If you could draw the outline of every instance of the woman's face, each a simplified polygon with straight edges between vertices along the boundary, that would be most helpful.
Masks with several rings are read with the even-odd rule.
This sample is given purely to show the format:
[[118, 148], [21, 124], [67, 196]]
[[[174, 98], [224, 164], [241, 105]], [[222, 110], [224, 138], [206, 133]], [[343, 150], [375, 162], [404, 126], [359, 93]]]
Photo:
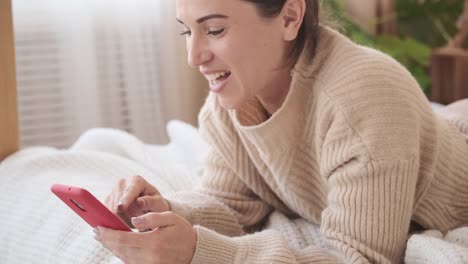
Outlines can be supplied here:
[[181, 23], [182, 32], [185, 36], [188, 55], [188, 63], [193, 67], [197, 67], [209, 82], [210, 90], [217, 95], [224, 108], [235, 109], [254, 97], [267, 97], [275, 88], [270, 88], [278, 85], [280, 76], [279, 70], [283, 70], [283, 61], [288, 43], [284, 40], [280, 16], [268, 20], [260, 16], [255, 6], [251, 3], [240, 0], [176, 0], [177, 20]]

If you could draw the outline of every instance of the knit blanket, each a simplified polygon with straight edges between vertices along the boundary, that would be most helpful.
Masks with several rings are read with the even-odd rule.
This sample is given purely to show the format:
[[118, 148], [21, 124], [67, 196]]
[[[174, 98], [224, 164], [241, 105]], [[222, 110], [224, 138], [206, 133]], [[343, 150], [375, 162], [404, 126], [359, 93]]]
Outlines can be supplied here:
[[[0, 263], [123, 263], [93, 239], [92, 229], [50, 192], [50, 186], [55, 183], [85, 187], [102, 201], [119, 179], [135, 175], [143, 176], [160, 190], [162, 195], [181, 190], [189, 190], [198, 184], [201, 171], [201, 162], [208, 147], [200, 138], [195, 128], [182, 122], [171, 121], [167, 128], [170, 141], [167, 145], [147, 145], [126, 132], [110, 129], [93, 129], [83, 134], [71, 148], [64, 150], [40, 147], [25, 149], [11, 156], [0, 164], [0, 218], [2, 222], [0, 229]], [[468, 263], [468, 228], [461, 228], [444, 235], [434, 230], [411, 236], [408, 242], [405, 263]], [[321, 244], [318, 238], [319, 227], [301, 220], [289, 221], [283, 217], [273, 214], [270, 223], [281, 222], [278, 226], [280, 232], [286, 236], [292, 247], [298, 247], [312, 243]]]

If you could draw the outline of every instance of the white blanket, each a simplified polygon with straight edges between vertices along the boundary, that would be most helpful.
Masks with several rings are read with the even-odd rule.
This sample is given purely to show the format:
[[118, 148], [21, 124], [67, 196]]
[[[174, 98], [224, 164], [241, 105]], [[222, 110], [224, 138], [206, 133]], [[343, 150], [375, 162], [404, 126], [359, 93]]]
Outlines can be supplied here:
[[[103, 200], [118, 179], [136, 175], [142, 175], [155, 185], [164, 194], [180, 190], [187, 190], [196, 185], [201, 171], [201, 161], [208, 147], [199, 137], [195, 128], [182, 122], [173, 121], [168, 124], [168, 132], [171, 142], [166, 145], [147, 145], [127, 133], [110, 129], [94, 129], [82, 135], [78, 141], [68, 150], [60, 150], [49, 148], [31, 148], [16, 153], [0, 164], [0, 218], [2, 222], [0, 229], [0, 264], [22, 263], [122, 263], [111, 254], [93, 239], [92, 229], [50, 192], [50, 186], [54, 183], [59, 183], [84, 187]], [[423, 234], [413, 236], [409, 239], [405, 261], [407, 263], [468, 263], [468, 228], [453, 231], [444, 237], [438, 231], [429, 231]]]
[[112, 188], [118, 179], [135, 175], [144, 176], [165, 194], [178, 190], [190, 189], [198, 182], [199, 164], [207, 148], [198, 136], [196, 129], [189, 125], [174, 121], [168, 124], [168, 130], [171, 141], [168, 145], [160, 146], [146, 145], [127, 133], [109, 129], [95, 129], [86, 133], [68, 150], [60, 150], [49, 148], [30, 148], [17, 153], [0, 164], [0, 218], [2, 222], [0, 229], [0, 264], [17, 263], [122, 263], [112, 255], [93, 239], [92, 229], [49, 191], [53, 182], [84, 187], [93, 193], [102, 201]]

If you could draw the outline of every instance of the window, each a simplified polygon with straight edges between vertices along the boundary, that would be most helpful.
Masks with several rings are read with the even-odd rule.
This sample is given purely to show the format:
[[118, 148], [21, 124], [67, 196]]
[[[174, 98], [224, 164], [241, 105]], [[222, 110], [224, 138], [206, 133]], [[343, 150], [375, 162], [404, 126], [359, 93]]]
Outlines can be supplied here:
[[[124, 130], [133, 134], [148, 143], [161, 143], [167, 140], [165, 134], [165, 124], [169, 119], [178, 118], [193, 123], [204, 96], [203, 89], [194, 87], [203, 82], [193, 80], [194, 76], [185, 64], [183, 39], [178, 36], [175, 23], [174, 2], [162, 0], [149, 0], [133, 1], [129, 0], [101, 1], [69, 0], [13, 1], [17, 70], [20, 135], [20, 146], [25, 147], [35, 145], [66, 147], [73, 143], [82, 132], [93, 127], [111, 127]], [[186, 94], [195, 95], [187, 99]]]

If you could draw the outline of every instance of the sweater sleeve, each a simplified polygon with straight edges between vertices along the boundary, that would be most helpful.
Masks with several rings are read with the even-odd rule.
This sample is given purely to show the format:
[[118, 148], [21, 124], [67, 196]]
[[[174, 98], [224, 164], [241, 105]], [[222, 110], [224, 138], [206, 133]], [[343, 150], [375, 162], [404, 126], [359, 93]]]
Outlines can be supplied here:
[[416, 160], [388, 160], [370, 161], [366, 163], [359, 163], [351, 159], [329, 176], [330, 191], [328, 200], [329, 204], [322, 214], [321, 232], [327, 239], [331, 245], [342, 253], [348, 263], [401, 263], [404, 251], [411, 218], [418, 166]]
[[326, 238], [327, 246], [310, 245], [301, 249], [293, 249], [288, 246], [288, 240], [295, 237], [285, 237], [275, 230], [267, 230], [234, 238], [225, 236], [200, 226], [197, 227], [198, 238], [196, 250], [192, 263], [196, 264], [201, 263], [294, 263], [400, 263], [404, 251], [411, 214], [411, 208], [415, 182], [408, 181], [417, 170], [416, 162], [409, 160], [381, 161], [370, 161], [366, 163], [361, 163], [350, 160], [330, 175], [330, 183], [329, 206], [324, 210], [321, 228], [322, 235]]
[[196, 251], [192, 263], [196, 264], [201, 263], [304, 263], [400, 263], [404, 251], [411, 214], [415, 181], [409, 181], [417, 171], [417, 163], [413, 160], [373, 161], [357, 162], [354, 158], [350, 158], [329, 175], [330, 190], [328, 207], [324, 210], [322, 219], [321, 232], [327, 242], [327, 246], [310, 245], [301, 249], [293, 249], [288, 246], [288, 241], [295, 237], [286, 237], [274, 230], [266, 230], [252, 234], [236, 237], [228, 237], [200, 226], [196, 226], [198, 235]]
[[[249, 157], [246, 151], [242, 149], [242, 145], [232, 125], [226, 112], [214, 103], [214, 97], [210, 96], [199, 114], [200, 133], [210, 146], [209, 153], [205, 160], [201, 185], [192, 191], [175, 193], [166, 197], [173, 212], [185, 218], [194, 225], [200, 225], [211, 229], [228, 236], [237, 236], [258, 228], [268, 214], [272, 211], [272, 207], [253, 192], [242, 179], [260, 179], [259, 174]], [[242, 164], [236, 171], [230, 164]]]
[[238, 237], [228, 237], [207, 229], [203, 227], [197, 226], [197, 244], [195, 254], [192, 260], [191, 264], [212, 264], [225, 263], [242, 264], [247, 263], [251, 264], [290, 263], [301, 263], [305, 264], [314, 263], [326, 264], [339, 263], [344, 263], [343, 259], [336, 250], [312, 245], [302, 249], [293, 250], [289, 248], [286, 238], [282, 237], [280, 233], [274, 230], [266, 230], [251, 234]]
[[[417, 193], [417, 186], [420, 182], [420, 151], [425, 148], [420, 139], [426, 135], [421, 120], [426, 105], [408, 96], [402, 91], [395, 88], [389, 93], [380, 93], [377, 99], [369, 98], [356, 102], [334, 100], [339, 96], [333, 95], [322, 113], [320, 121], [324, 131], [321, 135], [321, 148], [320, 153], [321, 175], [327, 180], [329, 188], [328, 197], [328, 205], [322, 213], [321, 232], [332, 247], [338, 250], [348, 263], [401, 263], [403, 257]], [[373, 100], [378, 100], [377, 105]]]
[[254, 194], [235, 174], [230, 168], [226, 166], [222, 159], [218, 154], [211, 151], [207, 158], [202, 185], [194, 190], [186, 192], [178, 192], [171, 195], [166, 198], [171, 206], [171, 211], [183, 217], [194, 225], [200, 225], [211, 229], [228, 236], [236, 236], [241, 235], [254, 228], [261, 223], [271, 210], [271, 207]]

